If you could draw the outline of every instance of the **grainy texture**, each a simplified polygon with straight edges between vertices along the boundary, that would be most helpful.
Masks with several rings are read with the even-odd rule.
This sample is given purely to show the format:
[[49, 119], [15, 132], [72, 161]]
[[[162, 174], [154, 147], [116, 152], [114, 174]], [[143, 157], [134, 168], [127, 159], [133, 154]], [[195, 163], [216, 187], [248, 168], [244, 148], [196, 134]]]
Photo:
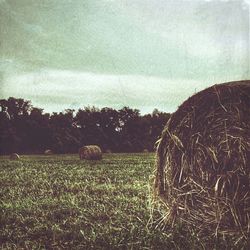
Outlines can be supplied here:
[[139, 154], [121, 154], [105, 154], [102, 161], [79, 161], [78, 155], [28, 155], [22, 156], [22, 161], [9, 161], [7, 156], [0, 156], [0, 249], [9, 250], [18, 249], [99, 249], [103, 250], [128, 249], [144, 250], [149, 249], [183, 249], [187, 250], [202, 249], [247, 249], [247, 243], [232, 244], [229, 238], [220, 238], [215, 241], [208, 236], [203, 242], [195, 232], [177, 223], [173, 229], [159, 224], [162, 220], [161, 215], [157, 210], [153, 209], [154, 205], [151, 199], [151, 184], [148, 179], [153, 177], [152, 172], [154, 168], [155, 153]]
[[44, 154], [48, 155], [52, 155], [53, 154], [52, 150], [48, 149], [44, 151]]
[[11, 160], [19, 160], [20, 158], [20, 156], [16, 153], [12, 153], [9, 158]]
[[80, 159], [94, 160], [98, 160], [102, 159], [102, 152], [99, 146], [95, 145], [88, 145], [90, 146], [85, 146], [79, 149], [79, 155]]
[[173, 224], [178, 220], [193, 226], [202, 233], [208, 233], [218, 236], [219, 234], [236, 236], [236, 240], [249, 238], [250, 224], [250, 202], [249, 183], [250, 173], [249, 169], [250, 147], [250, 81], [240, 81], [215, 85], [194, 95], [182, 104], [175, 113], [173, 113], [164, 130], [157, 150], [157, 169], [155, 183], [155, 189], [157, 197], [161, 197], [164, 207], [165, 218], [167, 222]]

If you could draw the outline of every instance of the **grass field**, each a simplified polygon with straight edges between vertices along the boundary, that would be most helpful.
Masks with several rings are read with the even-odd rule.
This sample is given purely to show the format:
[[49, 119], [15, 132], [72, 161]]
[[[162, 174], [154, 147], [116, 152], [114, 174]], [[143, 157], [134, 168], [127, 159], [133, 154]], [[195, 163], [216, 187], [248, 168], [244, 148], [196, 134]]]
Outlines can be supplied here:
[[[80, 161], [77, 155], [29, 156], [22, 156], [20, 161], [11, 161], [6, 157], [0, 157], [0, 240], [2, 249], [200, 249], [207, 248], [195, 233], [178, 225], [173, 229], [163, 229], [160, 216], [157, 212], [151, 213], [150, 184], [149, 180], [153, 173], [154, 167], [154, 154], [105, 154], [103, 161]], [[211, 241], [209, 249], [223, 249], [227, 241], [223, 240], [219, 242]], [[154, 220], [153, 224], [151, 216]]]

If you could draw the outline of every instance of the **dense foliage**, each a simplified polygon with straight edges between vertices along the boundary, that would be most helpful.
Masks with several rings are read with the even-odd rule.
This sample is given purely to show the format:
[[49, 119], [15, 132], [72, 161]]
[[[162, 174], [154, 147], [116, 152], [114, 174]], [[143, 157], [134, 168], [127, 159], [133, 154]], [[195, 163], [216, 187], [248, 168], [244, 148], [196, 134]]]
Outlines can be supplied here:
[[44, 112], [39, 108], [33, 107], [30, 101], [11, 97], [0, 101], [1, 110], [0, 115], [0, 154], [7, 154], [12, 152], [25, 153], [41, 153], [47, 149], [51, 149], [56, 153], [70, 153], [77, 152], [78, 148], [84, 145], [93, 144], [97, 144], [104, 150], [110, 150], [114, 152], [139, 152], [145, 149], [152, 151], [155, 143], [159, 136], [170, 115], [159, 111], [155, 109], [152, 114], [141, 115], [139, 110], [127, 107], [117, 110], [107, 107], [100, 109], [93, 107], [86, 107], [77, 111], [68, 109], [63, 112], [49, 114]]

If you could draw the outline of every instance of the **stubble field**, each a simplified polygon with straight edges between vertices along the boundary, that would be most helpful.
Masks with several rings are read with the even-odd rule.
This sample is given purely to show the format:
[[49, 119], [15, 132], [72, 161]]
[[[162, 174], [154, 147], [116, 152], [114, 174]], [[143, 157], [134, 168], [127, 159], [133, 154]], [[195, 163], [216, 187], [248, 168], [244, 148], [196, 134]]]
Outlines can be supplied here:
[[207, 245], [193, 232], [178, 224], [172, 229], [164, 227], [163, 218], [155, 209], [152, 213], [153, 204], [151, 197], [151, 189], [155, 160], [155, 155], [151, 153], [141, 154], [105, 154], [102, 161], [95, 161], [79, 160], [77, 155], [27, 156], [22, 156], [19, 161], [11, 161], [6, 157], [0, 157], [0, 248], [5, 249], [203, 249], [210, 245], [211, 249], [219, 249], [227, 243], [223, 240], [216, 242], [212, 241]]

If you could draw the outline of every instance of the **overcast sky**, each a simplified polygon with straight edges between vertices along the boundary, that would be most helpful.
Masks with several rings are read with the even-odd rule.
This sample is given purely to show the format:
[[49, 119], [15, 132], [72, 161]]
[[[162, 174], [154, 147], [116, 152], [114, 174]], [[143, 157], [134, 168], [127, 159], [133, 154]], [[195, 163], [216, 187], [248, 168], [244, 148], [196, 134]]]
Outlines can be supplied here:
[[196, 92], [216, 83], [250, 78], [249, 61], [250, 57], [249, 42], [249, 0], [237, 0], [231, 1], [219, 0], [87, 0], [0, 0], [0, 98], [7, 98], [11, 96], [31, 100], [33, 105], [43, 108], [48, 112], [57, 111], [62, 111], [66, 108], [79, 108], [89, 105], [100, 107], [107, 106], [117, 108], [128, 106], [139, 109], [144, 113], [148, 113], [157, 108], [163, 111], [172, 112], [188, 97]]

